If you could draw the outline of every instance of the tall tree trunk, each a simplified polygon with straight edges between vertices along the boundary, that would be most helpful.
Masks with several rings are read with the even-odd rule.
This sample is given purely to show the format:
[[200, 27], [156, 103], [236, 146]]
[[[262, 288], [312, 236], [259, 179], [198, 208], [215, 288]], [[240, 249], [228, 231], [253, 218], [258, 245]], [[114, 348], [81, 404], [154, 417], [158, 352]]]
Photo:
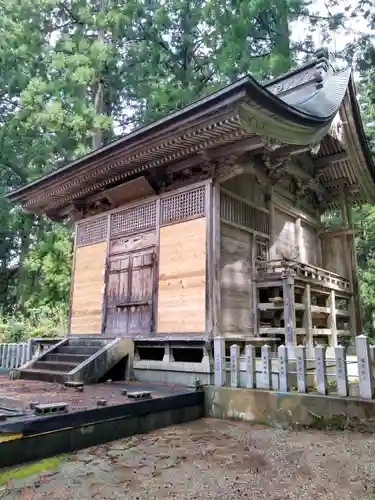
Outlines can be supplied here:
[[291, 50], [290, 43], [290, 38], [288, 14], [289, 12], [288, 5], [286, 0], [279, 0], [276, 5], [275, 28], [276, 37], [275, 44], [277, 52], [282, 56], [283, 60], [284, 72], [286, 66], [289, 70], [291, 68], [293, 63]]
[[[103, 115], [104, 111], [104, 86], [103, 82], [104, 78], [102, 67], [98, 76], [98, 81], [95, 93], [94, 102], [95, 115]], [[94, 150], [100, 148], [103, 144], [103, 133], [100, 126], [95, 128], [92, 140], [92, 149]], [[98, 28], [98, 41], [105, 45], [105, 33], [103, 28]], [[100, 12], [105, 13], [105, 0], [99, 0], [99, 8]]]
[[21, 243], [20, 248], [18, 271], [18, 276], [17, 291], [18, 295], [17, 302], [17, 308], [21, 313], [25, 313], [24, 302], [25, 304], [25, 291], [27, 284], [27, 271], [25, 268], [25, 263], [30, 247], [31, 239], [31, 235], [34, 222], [34, 216], [27, 215], [24, 221], [20, 236]]

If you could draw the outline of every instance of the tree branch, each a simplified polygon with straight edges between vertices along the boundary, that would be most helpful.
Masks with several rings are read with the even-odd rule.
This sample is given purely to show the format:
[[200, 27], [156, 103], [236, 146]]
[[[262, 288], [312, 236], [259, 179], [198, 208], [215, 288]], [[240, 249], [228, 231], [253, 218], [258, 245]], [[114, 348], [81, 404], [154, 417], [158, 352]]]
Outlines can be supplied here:
[[81, 24], [79, 25], [84, 26], [84, 24], [69, 8], [62, 2], [59, 3], [59, 4], [62, 9], [67, 13], [69, 17], [71, 17], [76, 24]]

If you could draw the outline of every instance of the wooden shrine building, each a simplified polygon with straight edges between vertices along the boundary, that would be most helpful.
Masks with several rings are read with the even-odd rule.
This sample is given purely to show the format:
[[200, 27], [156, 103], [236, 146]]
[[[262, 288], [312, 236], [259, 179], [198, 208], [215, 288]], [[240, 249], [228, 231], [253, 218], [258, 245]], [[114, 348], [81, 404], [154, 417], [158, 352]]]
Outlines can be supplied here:
[[[172, 381], [180, 372], [209, 373], [211, 360], [210, 351], [214, 336], [224, 336], [229, 342], [279, 345], [285, 342], [289, 347], [301, 343], [310, 347], [319, 342], [332, 347], [362, 330], [351, 206], [375, 200], [375, 169], [363, 131], [352, 71], [336, 71], [322, 53], [315, 60], [264, 85], [248, 76], [152, 124], [135, 131], [9, 194], [11, 200], [22, 205], [23, 210], [58, 220], [70, 217], [76, 225], [68, 335], [134, 339], [136, 351], [134, 365], [136, 374], [172, 373]], [[328, 225], [332, 211], [340, 213], [340, 225]]]

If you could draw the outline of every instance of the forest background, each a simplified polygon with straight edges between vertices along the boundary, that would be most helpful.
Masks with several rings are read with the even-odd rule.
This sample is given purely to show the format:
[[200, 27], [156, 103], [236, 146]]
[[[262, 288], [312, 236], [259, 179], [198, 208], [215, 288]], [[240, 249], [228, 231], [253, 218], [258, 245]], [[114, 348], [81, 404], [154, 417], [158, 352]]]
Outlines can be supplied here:
[[[351, 64], [355, 69], [360, 91], [360, 105], [368, 139], [375, 155], [375, 30], [375, 6], [371, 0], [359, 0], [346, 4], [338, 0], [323, 0], [322, 4], [305, 0], [124, 0], [0, 0], [0, 341], [17, 341], [30, 336], [65, 335], [72, 255], [72, 227], [68, 224], [59, 224], [25, 213], [11, 205], [4, 196], [8, 191], [40, 176], [128, 131], [154, 120], [248, 73], [260, 80], [272, 78], [312, 58], [318, 46], [327, 46], [334, 54], [338, 66]], [[357, 238], [358, 261], [366, 332], [375, 337], [375, 207], [365, 206], [355, 209], [355, 221], [361, 228]]]

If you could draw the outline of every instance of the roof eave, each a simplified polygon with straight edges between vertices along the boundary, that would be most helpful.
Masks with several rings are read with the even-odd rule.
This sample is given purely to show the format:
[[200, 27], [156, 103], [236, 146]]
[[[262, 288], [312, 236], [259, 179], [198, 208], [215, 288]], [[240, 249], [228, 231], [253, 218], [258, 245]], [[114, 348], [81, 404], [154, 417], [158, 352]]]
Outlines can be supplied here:
[[222, 108], [230, 104], [234, 104], [246, 95], [249, 87], [249, 77], [245, 77], [206, 97], [202, 98], [187, 106], [157, 121], [138, 129], [124, 136], [73, 161], [68, 164], [25, 185], [10, 192], [5, 195], [10, 201], [16, 202], [21, 200], [23, 196], [33, 188], [55, 179], [77, 167], [83, 167], [89, 164], [92, 159], [104, 158], [109, 152], [113, 153], [125, 145], [129, 145], [137, 140], [144, 140], [148, 137], [156, 134], [165, 127], [175, 126], [195, 117], [201, 113], [208, 114], [218, 108]]
[[353, 77], [351, 77], [348, 88], [352, 106], [352, 112], [354, 120], [359, 141], [362, 149], [362, 153], [366, 162], [366, 165], [375, 185], [375, 166], [372, 155], [365, 133], [362, 120], [359, 106], [356, 95], [357, 95], [356, 91], [355, 84]]

